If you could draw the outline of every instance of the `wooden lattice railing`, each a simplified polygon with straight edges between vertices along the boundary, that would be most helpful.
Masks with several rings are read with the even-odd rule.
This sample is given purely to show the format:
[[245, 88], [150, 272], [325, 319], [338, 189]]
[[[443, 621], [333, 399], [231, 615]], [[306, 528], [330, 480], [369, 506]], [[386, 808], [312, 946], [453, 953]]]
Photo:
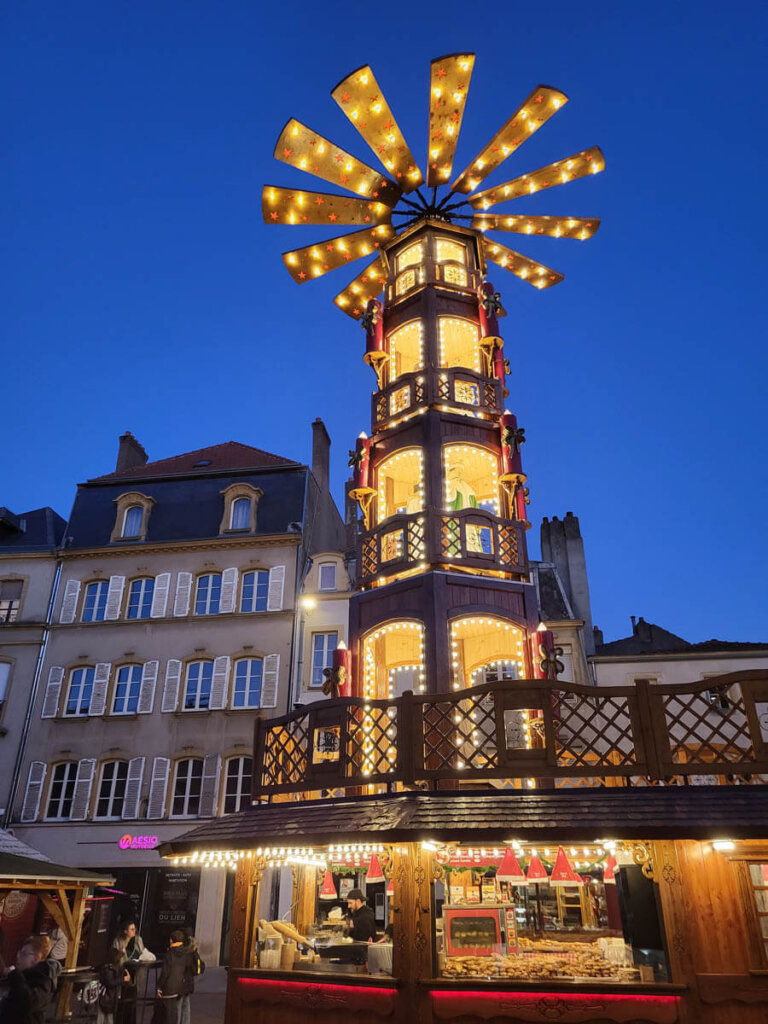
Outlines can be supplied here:
[[591, 687], [548, 681], [526, 680], [489, 684], [450, 693], [416, 695], [410, 692], [391, 701], [344, 698], [322, 701], [282, 718], [256, 721], [253, 798], [384, 784], [405, 786], [481, 780], [515, 786], [588, 785], [656, 784], [663, 782], [751, 781], [768, 771], [768, 671], [744, 671], [679, 685], [655, 685], [643, 680], [630, 687]]

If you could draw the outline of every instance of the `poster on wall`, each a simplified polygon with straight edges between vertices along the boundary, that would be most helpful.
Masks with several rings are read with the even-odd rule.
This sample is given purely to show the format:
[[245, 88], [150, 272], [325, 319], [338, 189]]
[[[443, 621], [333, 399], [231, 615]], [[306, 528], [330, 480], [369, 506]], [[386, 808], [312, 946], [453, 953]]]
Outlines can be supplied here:
[[16, 890], [9, 890], [0, 901], [0, 926], [3, 936], [3, 958], [8, 965], [13, 965], [18, 951], [26, 938], [34, 931], [34, 921], [38, 900], [34, 895]]

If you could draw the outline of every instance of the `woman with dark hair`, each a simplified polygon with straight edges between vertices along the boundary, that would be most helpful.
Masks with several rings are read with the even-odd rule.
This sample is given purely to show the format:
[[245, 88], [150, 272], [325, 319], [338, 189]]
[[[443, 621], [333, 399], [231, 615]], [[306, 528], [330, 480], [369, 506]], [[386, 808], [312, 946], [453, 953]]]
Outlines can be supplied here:
[[114, 1024], [119, 1003], [122, 984], [130, 981], [130, 975], [123, 965], [123, 955], [119, 949], [112, 948], [110, 952], [107, 962], [101, 969], [99, 976], [99, 985], [100, 985], [97, 1016], [97, 1024]]

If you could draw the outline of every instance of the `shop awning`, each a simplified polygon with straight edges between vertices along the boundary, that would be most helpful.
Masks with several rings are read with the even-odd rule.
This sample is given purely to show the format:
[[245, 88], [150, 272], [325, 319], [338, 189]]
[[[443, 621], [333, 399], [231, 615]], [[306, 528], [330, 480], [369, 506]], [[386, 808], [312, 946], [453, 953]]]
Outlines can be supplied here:
[[476, 842], [539, 839], [544, 834], [574, 841], [588, 841], [604, 837], [619, 839], [768, 839], [768, 785], [696, 786], [589, 788], [505, 792], [491, 791], [417, 793], [331, 800], [261, 804], [240, 813], [213, 819], [159, 847], [164, 856], [185, 855], [196, 850], [217, 849], [248, 850], [268, 845], [294, 844], [315, 845], [375, 841], [457, 840]]
[[0, 851], [0, 889], [16, 888], [25, 890], [83, 887], [102, 885], [107, 886], [114, 884], [114, 877], [89, 871], [64, 866], [45, 860], [11, 854]]

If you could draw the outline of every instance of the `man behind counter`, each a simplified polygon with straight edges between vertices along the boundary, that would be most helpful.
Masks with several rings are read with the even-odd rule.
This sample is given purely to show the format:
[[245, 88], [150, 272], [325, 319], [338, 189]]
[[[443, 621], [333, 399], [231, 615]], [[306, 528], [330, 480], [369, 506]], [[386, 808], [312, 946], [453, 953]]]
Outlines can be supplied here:
[[370, 942], [376, 939], [376, 924], [373, 910], [366, 903], [364, 893], [358, 888], [350, 890], [347, 899], [347, 903], [350, 914], [349, 920], [350, 926], [349, 935], [355, 941]]

